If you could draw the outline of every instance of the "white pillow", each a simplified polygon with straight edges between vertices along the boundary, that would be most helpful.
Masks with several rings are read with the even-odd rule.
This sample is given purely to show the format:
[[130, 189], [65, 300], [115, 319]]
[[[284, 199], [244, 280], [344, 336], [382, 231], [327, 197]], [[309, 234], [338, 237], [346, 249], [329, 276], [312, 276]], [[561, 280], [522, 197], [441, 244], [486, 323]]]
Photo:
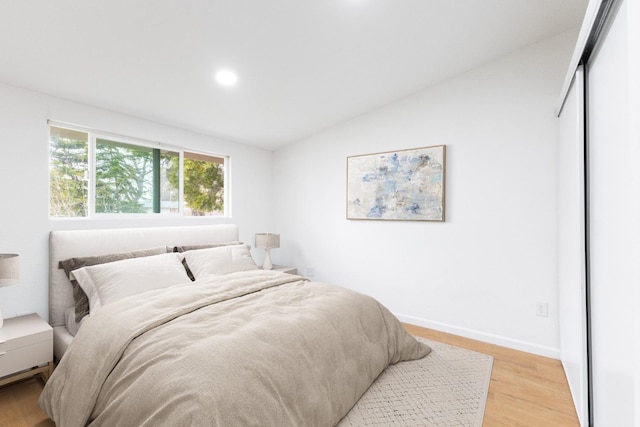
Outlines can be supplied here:
[[188, 267], [196, 280], [206, 276], [211, 276], [228, 274], [234, 272], [260, 269], [251, 257], [248, 245], [235, 245], [205, 249], [194, 250], [183, 252]]
[[177, 284], [191, 282], [182, 263], [183, 255], [179, 253], [169, 253], [159, 255], [129, 259], [81, 268], [71, 272], [70, 276], [77, 281], [82, 289], [88, 295], [90, 313], [94, 313], [106, 304], [116, 302], [124, 297], [152, 290], [164, 288]]

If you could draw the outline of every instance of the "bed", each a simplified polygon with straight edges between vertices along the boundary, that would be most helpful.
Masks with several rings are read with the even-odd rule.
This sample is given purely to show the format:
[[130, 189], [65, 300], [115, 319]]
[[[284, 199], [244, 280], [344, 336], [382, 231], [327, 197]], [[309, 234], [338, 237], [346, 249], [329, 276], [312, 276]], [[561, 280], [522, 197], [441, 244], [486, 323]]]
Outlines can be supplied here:
[[58, 426], [100, 426], [123, 425], [149, 426], [212, 425], [288, 425], [335, 426], [389, 364], [425, 357], [431, 350], [408, 334], [395, 317], [374, 299], [338, 286], [308, 280], [300, 276], [262, 270], [252, 260], [248, 246], [238, 241], [237, 225], [222, 225], [96, 230], [53, 231], [50, 236], [50, 322], [54, 329], [54, 349], [58, 365], [45, 387], [38, 403]]

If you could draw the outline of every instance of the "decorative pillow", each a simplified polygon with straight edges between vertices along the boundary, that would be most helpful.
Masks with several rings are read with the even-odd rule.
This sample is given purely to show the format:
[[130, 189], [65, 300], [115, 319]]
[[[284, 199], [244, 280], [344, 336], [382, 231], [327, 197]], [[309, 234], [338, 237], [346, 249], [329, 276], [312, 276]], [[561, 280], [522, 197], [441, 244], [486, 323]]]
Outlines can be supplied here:
[[89, 314], [89, 301], [86, 295], [77, 282], [70, 277], [71, 271], [84, 267], [102, 264], [127, 259], [157, 255], [173, 251], [172, 247], [161, 246], [144, 250], [130, 252], [109, 254], [97, 256], [85, 257], [77, 257], [64, 260], [59, 262], [59, 268], [64, 270], [66, 275], [70, 279], [73, 289], [73, 295], [75, 303], [75, 310], [76, 322], [79, 323], [83, 317]]
[[199, 279], [206, 276], [222, 275], [238, 271], [255, 270], [259, 268], [254, 261], [251, 256], [248, 245], [235, 245], [233, 246], [228, 246], [188, 251], [183, 253], [187, 264], [195, 279]]
[[115, 302], [125, 297], [156, 289], [160, 289], [179, 284], [191, 282], [182, 264], [183, 255], [178, 253], [169, 253], [165, 254], [121, 260], [109, 263], [80, 268], [71, 272], [70, 276], [76, 280], [89, 299], [90, 313], [94, 313], [104, 305]]

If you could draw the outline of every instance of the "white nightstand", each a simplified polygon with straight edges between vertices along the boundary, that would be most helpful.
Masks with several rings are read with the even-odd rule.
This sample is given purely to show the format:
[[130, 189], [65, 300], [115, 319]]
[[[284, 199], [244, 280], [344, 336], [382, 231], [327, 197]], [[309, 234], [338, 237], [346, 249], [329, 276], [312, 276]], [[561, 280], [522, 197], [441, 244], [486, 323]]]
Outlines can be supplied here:
[[0, 386], [35, 375], [40, 374], [46, 383], [53, 370], [53, 330], [49, 324], [43, 320], [36, 314], [31, 314], [23, 316], [5, 319], [4, 324], [0, 331]]
[[289, 267], [276, 265], [273, 265], [272, 271], [277, 271], [289, 274], [297, 274], [297, 268], [293, 267]]

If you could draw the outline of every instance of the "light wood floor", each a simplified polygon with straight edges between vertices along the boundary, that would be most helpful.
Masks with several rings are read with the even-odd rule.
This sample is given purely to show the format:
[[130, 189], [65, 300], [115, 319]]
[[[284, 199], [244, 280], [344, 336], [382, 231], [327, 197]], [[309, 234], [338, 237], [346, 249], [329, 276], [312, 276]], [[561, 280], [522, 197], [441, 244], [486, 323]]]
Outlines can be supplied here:
[[40, 409], [37, 403], [38, 398], [43, 386], [43, 380], [38, 376], [1, 387], [0, 390], [0, 427], [47, 427], [56, 425]]
[[405, 328], [414, 335], [492, 355], [494, 360], [483, 426], [487, 427], [500, 426], [579, 426], [579, 423], [566, 378], [560, 361], [445, 333], [406, 324]]
[[[484, 419], [484, 427], [503, 426], [579, 426], [568, 386], [561, 363], [557, 360], [525, 353], [486, 343], [410, 325], [405, 325], [408, 331], [414, 335], [488, 354], [494, 356], [494, 362]], [[37, 400], [43, 386], [42, 379], [34, 378], [0, 388], [0, 427], [47, 427], [55, 425], [38, 407]]]

